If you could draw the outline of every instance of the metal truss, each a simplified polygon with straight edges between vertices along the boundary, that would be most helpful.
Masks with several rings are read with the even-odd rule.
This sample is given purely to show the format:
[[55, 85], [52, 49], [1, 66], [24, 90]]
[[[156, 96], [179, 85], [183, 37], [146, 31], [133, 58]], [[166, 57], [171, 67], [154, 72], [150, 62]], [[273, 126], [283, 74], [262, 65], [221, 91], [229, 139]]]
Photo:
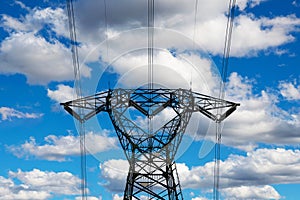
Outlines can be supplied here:
[[[67, 112], [77, 119], [83, 122], [87, 120], [101, 112], [107, 112], [112, 122], [122, 147], [130, 165], [124, 193], [124, 200], [140, 199], [143, 198], [165, 200], [182, 200], [183, 198], [174, 158], [187, 126], [191, 117], [193, 112], [199, 112], [217, 123], [221, 122], [233, 112], [239, 104], [194, 92], [190, 90], [182, 89], [115, 89], [99, 93], [61, 104]], [[151, 120], [162, 111], [167, 108], [171, 109], [176, 113], [175, 117], [168, 121], [161, 127], [154, 131], [151, 125]], [[149, 119], [150, 123], [146, 130], [135, 123], [128, 115], [129, 109]], [[81, 115], [76, 112], [76, 108], [82, 108], [85, 112]]]

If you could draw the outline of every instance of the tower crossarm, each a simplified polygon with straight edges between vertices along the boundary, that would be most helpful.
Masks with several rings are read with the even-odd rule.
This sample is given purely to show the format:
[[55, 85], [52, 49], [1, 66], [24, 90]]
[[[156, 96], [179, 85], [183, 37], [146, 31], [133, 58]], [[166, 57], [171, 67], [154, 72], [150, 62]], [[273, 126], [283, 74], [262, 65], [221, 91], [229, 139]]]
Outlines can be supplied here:
[[220, 122], [227, 118], [228, 116], [236, 110], [237, 106], [240, 106], [240, 104], [225, 100], [213, 97], [199, 93], [193, 92], [194, 101], [193, 112], [199, 112], [216, 122]]
[[[80, 121], [83, 122], [87, 120], [101, 112], [108, 112], [109, 108], [109, 103], [111, 92], [109, 89], [108, 91], [97, 93], [93, 95], [84, 97], [74, 100], [63, 103], [61, 103], [65, 110], [75, 118]], [[81, 112], [78, 111], [81, 109]]]

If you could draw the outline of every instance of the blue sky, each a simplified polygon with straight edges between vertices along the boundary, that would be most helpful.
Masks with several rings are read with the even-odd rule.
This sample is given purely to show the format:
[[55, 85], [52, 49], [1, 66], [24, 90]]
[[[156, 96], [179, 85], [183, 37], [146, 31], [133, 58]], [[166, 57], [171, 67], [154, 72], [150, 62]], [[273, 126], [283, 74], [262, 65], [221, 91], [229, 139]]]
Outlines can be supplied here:
[[[0, 2], [0, 140], [0, 199], [80, 199], [80, 153], [76, 123], [58, 104], [74, 98], [73, 73], [65, 1], [52, 1], [21, 1], [7, 0]], [[300, 0], [237, 0], [237, 9], [232, 38], [232, 48], [226, 86], [226, 99], [241, 103], [241, 107], [224, 122], [220, 171], [221, 199], [297, 199], [299, 194], [300, 172], [300, 65], [300, 11]], [[144, 28], [147, 24], [147, 2], [135, 0], [119, 1], [115, 0], [107, 1], [107, 21], [105, 22], [103, 1], [87, 0], [77, 0], [74, 4], [79, 46], [83, 93], [87, 95], [110, 88], [135, 88], [147, 83], [147, 40]], [[226, 19], [227, 2], [199, 0], [196, 24], [194, 19], [195, 1], [163, 1], [156, 1], [155, 24], [154, 81], [161, 86], [175, 88], [181, 87], [212, 95], [218, 95], [218, 71], [221, 65]], [[116, 200], [121, 199], [127, 171], [127, 164], [107, 114], [103, 113], [92, 119], [86, 124], [88, 156], [87, 161], [89, 200], [111, 199]], [[214, 124], [198, 114], [192, 118], [177, 158], [177, 166], [185, 199], [200, 200], [212, 198], [213, 168], [213, 154], [212, 147]], [[169, 115], [166, 110], [157, 119], [167, 120]], [[143, 124], [143, 118], [135, 123]]]

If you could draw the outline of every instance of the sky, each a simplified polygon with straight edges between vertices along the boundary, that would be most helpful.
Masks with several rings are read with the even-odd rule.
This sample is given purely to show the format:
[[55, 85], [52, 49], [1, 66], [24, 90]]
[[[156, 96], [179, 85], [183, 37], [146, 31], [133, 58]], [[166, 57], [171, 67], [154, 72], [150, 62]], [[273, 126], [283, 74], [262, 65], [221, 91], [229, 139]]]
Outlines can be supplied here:
[[[58, 103], [76, 98], [74, 90], [74, 74], [71, 54], [66, 3], [61, 0], [19, 0], [0, 1], [0, 158], [0, 199], [80, 200], [80, 156], [79, 139], [76, 122]], [[223, 122], [220, 170], [220, 191], [221, 199], [297, 199], [299, 195], [300, 179], [300, 42], [300, 0], [237, 0], [225, 93], [225, 99], [242, 104]], [[228, 1], [210, 0], [198, 0], [197, 12], [195, 16], [195, 0], [178, 1], [155, 0], [154, 60], [154, 81], [157, 86], [168, 88], [183, 88], [218, 97], [226, 25]], [[147, 84], [147, 1], [135, 0], [114, 0], [106, 1], [106, 9], [102, 0], [76, 0], [74, 6], [82, 89], [84, 95], [116, 88], [137, 88]], [[87, 191], [89, 200], [117, 200], [122, 199], [128, 165], [108, 116], [107, 113], [101, 113], [86, 123], [87, 171]], [[196, 113], [192, 117], [176, 158], [178, 174], [185, 199], [198, 200], [212, 199], [214, 157], [213, 148], [215, 123]], [[157, 121], [166, 122], [172, 114], [166, 109], [157, 116]], [[134, 121], [141, 126], [145, 123], [145, 119], [139, 118]]]

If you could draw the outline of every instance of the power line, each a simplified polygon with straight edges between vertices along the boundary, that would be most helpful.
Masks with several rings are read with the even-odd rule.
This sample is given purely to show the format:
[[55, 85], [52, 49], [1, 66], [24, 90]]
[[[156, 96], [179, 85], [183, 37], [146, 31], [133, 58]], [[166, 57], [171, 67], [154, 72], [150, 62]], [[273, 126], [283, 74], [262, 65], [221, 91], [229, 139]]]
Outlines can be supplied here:
[[[79, 63], [78, 50], [77, 45], [78, 45], [77, 41], [76, 30], [74, 12], [73, 1], [71, 0], [67, 0], [67, 9], [69, 26], [70, 38], [71, 45], [72, 57], [74, 72], [74, 84], [77, 98], [78, 98], [82, 97], [81, 82], [80, 68]], [[78, 120], [79, 126], [80, 144], [81, 166], [81, 194], [82, 200], [87, 200], [87, 192], [86, 188], [87, 181], [86, 160], [85, 134], [85, 126], [84, 121], [80, 120]], [[80, 117], [84, 116], [83, 115], [83, 110], [82, 108], [78, 108], [78, 112]]]
[[[154, 87], [154, 83], [153, 76], [154, 75], [153, 70], [153, 60], [154, 54], [153, 56], [154, 40], [154, 15], [155, 13], [154, 8], [155, 10], [154, 4], [154, 0], [148, 0], [148, 28], [148, 77], [148, 88], [150, 92], [149, 97], [151, 102], [153, 98], [153, 94], [152, 91]], [[149, 136], [148, 145], [152, 150], [153, 144], [153, 140], [151, 137], [152, 133], [153, 135], [153, 130], [152, 111], [152, 106], [149, 107], [148, 126], [148, 132]], [[149, 162], [148, 171], [151, 172], [153, 167], [151, 162]], [[151, 160], [152, 158], [153, 160], [153, 156], [151, 151], [149, 155]], [[152, 191], [152, 186], [150, 188]], [[150, 193], [148, 197], [150, 198]], [[154, 178], [153, 176], [152, 179]]]
[[[154, 53], [153, 55], [154, 41], [154, 13], [155, 15], [154, 6], [154, 0], [148, 0], [148, 43], [148, 48], [147, 46], [148, 52], [148, 87], [149, 91], [153, 89], [154, 88], [154, 84], [153, 75], [154, 75], [153, 68], [153, 61]], [[152, 109], [150, 106], [149, 111], [150, 115], [149, 116], [148, 124], [149, 130], [148, 129], [149, 134], [152, 134], [153, 130], [152, 116], [151, 109]], [[150, 92], [149, 97], [150, 95], [150, 99], [152, 99], [152, 95]]]
[[154, 13], [155, 15], [154, 6], [154, 0], [148, 0], [148, 85], [149, 89], [153, 89], [154, 84], [153, 81], [153, 57], [154, 39]]
[[195, 47], [195, 41], [196, 33], [197, 21], [198, 7], [198, 0], [195, 0], [194, 11], [194, 26], [193, 41], [193, 51]]
[[[227, 20], [225, 38], [225, 42], [223, 52], [222, 66], [221, 75], [220, 86], [219, 95], [219, 99], [224, 99], [225, 93], [225, 83], [227, 78], [228, 68], [228, 64], [230, 54], [231, 44], [233, 25], [234, 18], [235, 14], [235, 8], [236, 0], [230, 0], [228, 8]], [[216, 123], [216, 138], [215, 153], [214, 174], [214, 182], [213, 195], [213, 199], [218, 200], [219, 198], [219, 192], [220, 172], [220, 157], [221, 151], [220, 147], [221, 143], [221, 136], [222, 138], [221, 131], [222, 127], [221, 126], [221, 122], [217, 120]], [[219, 117], [221, 112], [222, 114], [222, 112], [221, 108], [217, 110], [217, 114]]]
[[107, 4], [106, 0], [104, 0], [104, 10], [105, 26], [105, 34], [106, 48], [107, 60], [109, 60], [108, 55], [108, 24], [107, 9]]

